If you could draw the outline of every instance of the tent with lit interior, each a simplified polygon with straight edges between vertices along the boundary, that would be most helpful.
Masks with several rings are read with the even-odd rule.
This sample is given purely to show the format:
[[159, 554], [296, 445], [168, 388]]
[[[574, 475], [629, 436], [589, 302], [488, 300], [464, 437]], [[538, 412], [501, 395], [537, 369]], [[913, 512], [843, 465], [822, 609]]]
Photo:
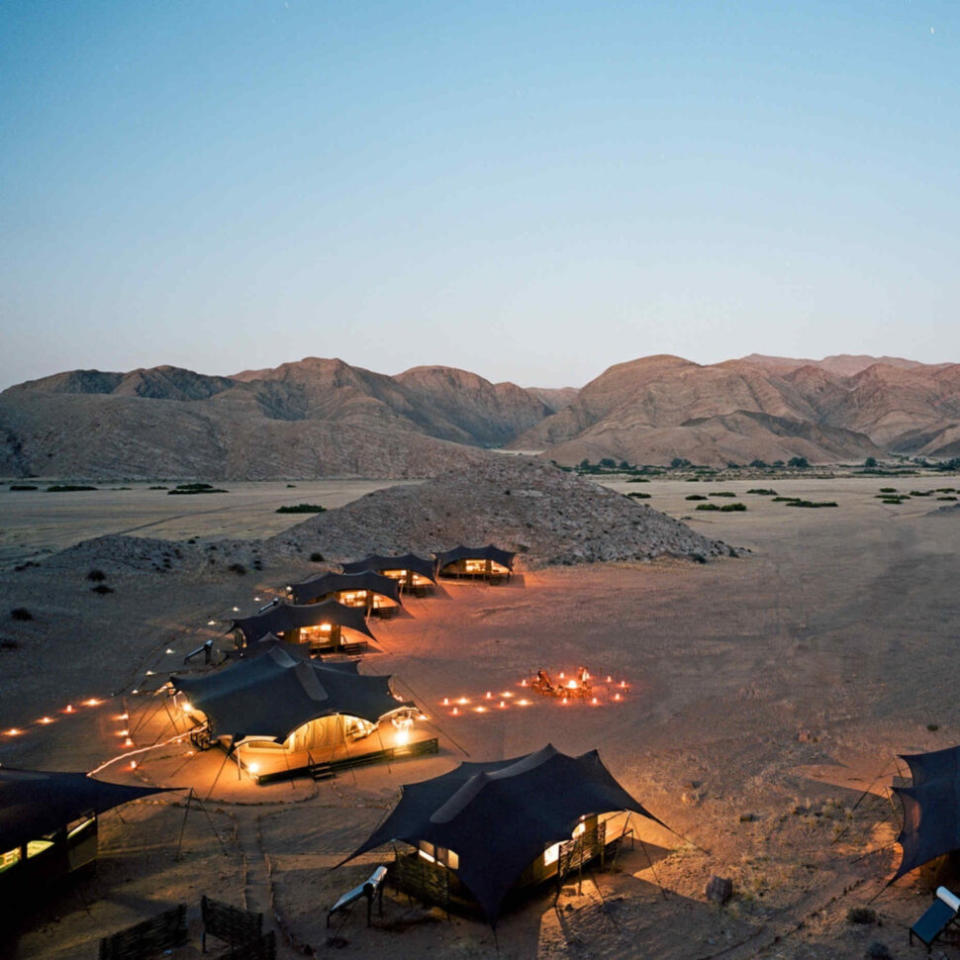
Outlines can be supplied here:
[[396, 580], [405, 591], [425, 591], [436, 585], [435, 561], [409, 553], [395, 556], [370, 555], [360, 560], [340, 565], [343, 574], [353, 574], [371, 571]]
[[95, 862], [98, 848], [98, 818], [100, 814], [122, 804], [164, 791], [165, 788], [122, 785], [94, 779], [81, 772], [52, 772], [0, 767], [0, 899], [6, 904], [10, 899], [53, 882]]
[[231, 629], [239, 632], [247, 647], [271, 633], [290, 644], [306, 644], [312, 650], [319, 652], [333, 651], [375, 639], [367, 623], [363, 610], [330, 600], [322, 603], [300, 605], [276, 603], [264, 611], [253, 616], [234, 620]]
[[509, 579], [512, 572], [515, 553], [500, 549], [492, 544], [478, 547], [470, 547], [462, 545], [436, 555], [438, 576], [446, 578]]
[[[399, 802], [391, 814], [347, 860], [385, 844], [401, 841], [418, 848], [416, 853], [396, 860], [400, 886], [427, 899], [440, 888], [448, 892], [450, 901], [477, 902], [489, 922], [494, 924], [508, 895], [514, 890], [559, 875], [575, 860], [581, 863], [600, 855], [607, 845], [623, 836], [631, 812], [663, 824], [621, 786], [604, 766], [596, 750], [577, 756], [562, 754], [550, 744], [528, 755], [492, 762], [464, 762], [452, 771], [430, 780], [404, 785]], [[434, 874], [424, 879], [424, 871]]]
[[262, 760], [276, 755], [278, 746], [289, 753], [336, 748], [344, 742], [373, 735], [379, 723], [397, 714], [408, 714], [415, 709], [411, 702], [401, 700], [390, 691], [390, 676], [360, 676], [357, 661], [323, 662], [294, 657], [280, 644], [273, 644], [262, 654], [201, 676], [170, 677], [180, 709], [199, 727], [205, 724], [211, 740], [220, 741], [231, 754], [243, 743], [248, 759], [254, 750], [267, 751]]
[[289, 589], [290, 598], [298, 605], [333, 600], [345, 605], [361, 609], [368, 613], [386, 614], [394, 611], [402, 603], [397, 580], [369, 570], [355, 573], [327, 573], [293, 585]]
[[940, 856], [960, 850], [960, 745], [923, 754], [903, 755], [912, 775], [912, 786], [894, 786], [893, 790], [899, 796], [903, 809], [903, 826], [897, 840], [902, 849], [901, 861], [893, 880]]

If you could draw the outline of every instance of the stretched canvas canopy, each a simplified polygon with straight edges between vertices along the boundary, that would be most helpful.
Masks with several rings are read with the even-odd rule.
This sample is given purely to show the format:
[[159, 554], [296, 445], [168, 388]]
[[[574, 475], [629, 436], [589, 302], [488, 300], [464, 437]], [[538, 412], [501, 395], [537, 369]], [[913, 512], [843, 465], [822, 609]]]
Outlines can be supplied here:
[[899, 877], [937, 857], [960, 849], [960, 746], [927, 753], [903, 756], [910, 769], [913, 781], [910, 787], [892, 787], [901, 799], [904, 815], [903, 828], [897, 839], [902, 848], [902, 860], [894, 879]]
[[582, 816], [618, 811], [632, 811], [661, 823], [615, 781], [594, 750], [577, 757], [562, 754], [549, 744], [537, 752], [507, 760], [482, 763], [463, 763], [452, 771], [434, 779], [404, 786], [400, 801], [389, 817], [348, 860], [380, 845], [398, 840], [417, 845], [421, 840], [455, 851], [459, 859], [458, 876], [482, 907], [490, 922], [495, 922], [504, 898], [523, 872], [551, 844], [568, 841]]
[[251, 617], [234, 620], [232, 629], [240, 629], [248, 643], [253, 643], [270, 633], [279, 634], [294, 629], [317, 626], [327, 623], [333, 624], [362, 633], [371, 639], [375, 639], [368, 626], [362, 609], [346, 606], [332, 600], [317, 604], [296, 605], [279, 603], [262, 613]]
[[366, 571], [371, 571], [381, 574], [386, 570], [406, 570], [411, 571], [435, 583], [435, 568], [434, 561], [422, 558], [410, 553], [403, 555], [395, 556], [371, 555], [361, 560], [349, 563], [342, 564], [342, 573], [347, 574], [354, 574]]
[[395, 580], [370, 570], [357, 573], [344, 574], [328, 573], [294, 585], [290, 589], [294, 602], [298, 604], [307, 604], [322, 597], [342, 591], [365, 591], [383, 596], [397, 603], [401, 603], [398, 585]]
[[461, 560], [490, 560], [512, 570], [515, 553], [503, 550], [492, 544], [481, 547], [468, 547], [462, 545], [437, 555], [437, 566], [439, 570], [451, 564]]
[[283, 741], [295, 730], [313, 719], [340, 714], [358, 717], [374, 724], [385, 715], [409, 704], [399, 702], [390, 691], [388, 676], [360, 676], [355, 662], [321, 663], [294, 658], [278, 646], [252, 659], [246, 659], [219, 671], [199, 677], [171, 677], [176, 691], [183, 693], [192, 706], [205, 714], [214, 736], [229, 736], [235, 745], [246, 738]]
[[91, 812], [99, 814], [121, 804], [166, 790], [161, 788], [120, 785], [93, 779], [80, 772], [49, 772], [0, 767], [0, 851], [9, 850], [63, 828], [66, 824]]

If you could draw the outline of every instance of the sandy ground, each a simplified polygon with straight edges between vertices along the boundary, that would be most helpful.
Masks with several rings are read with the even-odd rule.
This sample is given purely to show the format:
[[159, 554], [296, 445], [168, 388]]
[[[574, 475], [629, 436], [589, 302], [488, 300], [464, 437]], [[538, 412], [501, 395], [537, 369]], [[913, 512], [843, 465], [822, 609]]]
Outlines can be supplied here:
[[[332, 781], [258, 787], [224, 773], [216, 784], [211, 755], [189, 756], [187, 745], [173, 744], [132, 772], [116, 764], [114, 776], [161, 782], [179, 764], [178, 782], [195, 769], [195, 790], [205, 802], [184, 817], [182, 793], [135, 805], [104, 817], [104, 848], [97, 877], [76, 886], [28, 924], [10, 950], [15, 957], [94, 957], [97, 938], [182, 899], [195, 911], [201, 891], [277, 914], [287, 935], [281, 956], [306, 943], [321, 954], [393, 959], [438, 956], [529, 958], [860, 958], [875, 940], [908, 957], [906, 929], [928, 904], [921, 877], [912, 877], [883, 892], [898, 855], [899, 812], [887, 793], [898, 754], [960, 743], [960, 714], [954, 670], [960, 565], [960, 514], [926, 516], [937, 504], [931, 496], [888, 507], [873, 497], [881, 481], [775, 481], [778, 493], [838, 501], [838, 509], [801, 510], [744, 492], [756, 482], [629, 484], [623, 488], [651, 493], [650, 505], [690, 519], [694, 529], [752, 549], [752, 556], [700, 565], [671, 561], [533, 570], [511, 587], [450, 586], [443, 597], [408, 601], [408, 616], [374, 626], [383, 652], [365, 658], [363, 671], [395, 674], [398, 691], [416, 697], [441, 741], [440, 755], [347, 773]], [[566, 884], [556, 904], [548, 891], [502, 919], [498, 931], [387, 895], [383, 922], [367, 930], [361, 906], [326, 930], [325, 909], [389, 851], [333, 871], [331, 867], [364, 839], [395, 802], [400, 784], [438, 775], [462, 759], [508, 758], [548, 742], [569, 753], [597, 747], [613, 774], [675, 832], [640, 823], [643, 844], [625, 852], [612, 870]], [[207, 625], [297, 572], [266, 569], [257, 583], [249, 577], [197, 583], [145, 574], [118, 579], [114, 595], [93, 598], [84, 583], [50, 583], [42, 568], [0, 575], [0, 588], [37, 611], [31, 624], [4, 619], [1, 633], [21, 646], [0, 651], [0, 728], [23, 727], [23, 735], [0, 737], [0, 762], [63, 769], [93, 766], [118, 753], [121, 729], [152, 739], [161, 701], [148, 693], [197, 641], [222, 629]], [[561, 705], [550, 700], [499, 709], [499, 698], [537, 668], [568, 670], [579, 664], [629, 684], [622, 702]], [[740, 491], [748, 512], [695, 514], [685, 496], [721, 489]], [[713, 873], [733, 878], [737, 896], [723, 909], [707, 902], [703, 887]], [[849, 925], [845, 913], [877, 895], [878, 925]], [[442, 701], [463, 696], [492, 709], [455, 715]], [[893, 482], [906, 490], [959, 485], [954, 477]], [[113, 694], [111, 701], [86, 708], [80, 700]], [[960, 956], [948, 945], [933, 955]], [[57, 722], [39, 727], [43, 713]]]
[[171, 497], [166, 490], [150, 490], [151, 486], [161, 485], [172, 489], [177, 482], [164, 481], [100, 485], [96, 491], [45, 493], [47, 481], [19, 480], [15, 483], [38, 485], [37, 491], [10, 491], [8, 481], [0, 487], [0, 564], [23, 562], [72, 545], [84, 539], [109, 534], [125, 534], [174, 540], [191, 538], [265, 538], [280, 532], [304, 516], [276, 514], [277, 507], [307, 502], [333, 509], [382, 487], [418, 481], [334, 480], [298, 481], [291, 486], [284, 482], [227, 482], [214, 484], [228, 493]]

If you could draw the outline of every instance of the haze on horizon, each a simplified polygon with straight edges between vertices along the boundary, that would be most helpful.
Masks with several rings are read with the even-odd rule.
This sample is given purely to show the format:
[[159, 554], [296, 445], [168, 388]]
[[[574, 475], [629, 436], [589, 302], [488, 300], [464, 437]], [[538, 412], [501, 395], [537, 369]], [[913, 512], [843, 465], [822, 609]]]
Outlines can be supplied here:
[[960, 9], [949, 3], [650, 3], [634, 9], [569, 4], [319, 4], [296, 0], [137, 5], [108, 0], [43, 5], [14, 0], [0, 6], [0, 331], [0, 387], [78, 366], [117, 370], [168, 363], [217, 375], [321, 355], [393, 375], [415, 365], [444, 364], [524, 385], [579, 386], [615, 362], [663, 352], [708, 364], [754, 352], [815, 358], [838, 353], [893, 355], [934, 363], [960, 359], [960, 280], [954, 267], [960, 221], [956, 158], [960, 153]]

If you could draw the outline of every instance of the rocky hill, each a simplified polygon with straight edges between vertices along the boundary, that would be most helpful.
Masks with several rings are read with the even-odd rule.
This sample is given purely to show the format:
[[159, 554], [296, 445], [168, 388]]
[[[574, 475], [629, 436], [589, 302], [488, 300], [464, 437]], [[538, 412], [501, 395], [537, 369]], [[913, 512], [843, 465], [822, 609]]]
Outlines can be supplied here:
[[295, 553], [321, 552], [326, 560], [349, 561], [372, 551], [384, 554], [414, 552], [426, 555], [458, 545], [483, 545], [491, 542], [519, 553], [524, 566], [649, 558], [666, 555], [706, 559], [713, 556], [737, 555], [737, 551], [722, 542], [710, 540], [694, 532], [688, 526], [636, 501], [544, 462], [526, 457], [497, 457], [485, 462], [472, 471], [451, 471], [419, 485], [387, 488], [370, 494], [339, 509], [318, 515], [265, 542], [266, 550]]
[[924, 365], [894, 358], [887, 362], [868, 362], [870, 358], [840, 356], [816, 362], [754, 356], [707, 366], [670, 356], [654, 356], [616, 365], [583, 387], [574, 401], [512, 441], [514, 449], [542, 449], [545, 456], [566, 464], [606, 457], [638, 463], [665, 463], [678, 456], [706, 464], [745, 463], [758, 459], [771, 462], [801, 455], [811, 462], [851, 461], [892, 452], [944, 457], [954, 456], [960, 437], [960, 364]]

